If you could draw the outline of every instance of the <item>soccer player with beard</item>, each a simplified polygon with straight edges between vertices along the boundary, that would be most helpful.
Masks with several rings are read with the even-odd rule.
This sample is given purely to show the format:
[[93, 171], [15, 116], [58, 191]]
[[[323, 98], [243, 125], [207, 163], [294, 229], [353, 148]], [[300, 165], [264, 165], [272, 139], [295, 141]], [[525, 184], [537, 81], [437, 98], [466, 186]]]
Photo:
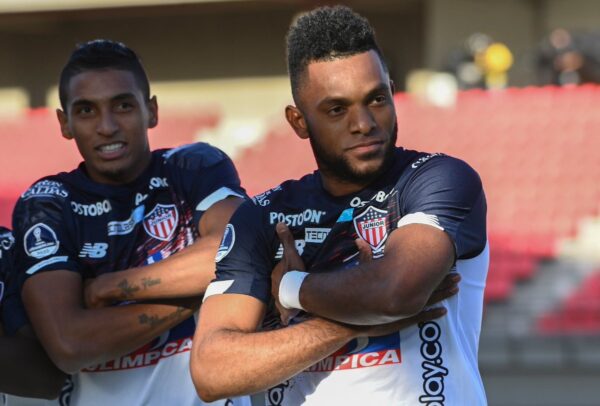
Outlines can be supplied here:
[[[296, 181], [287, 181], [243, 204], [229, 221], [217, 255], [217, 277], [207, 289], [192, 350], [191, 370], [198, 394], [206, 400], [266, 390], [267, 405], [479, 405], [487, 403], [477, 364], [477, 352], [488, 258], [485, 198], [479, 176], [466, 163], [442, 154], [428, 154], [395, 147], [397, 128], [392, 84], [369, 22], [345, 6], [318, 8], [297, 18], [287, 34], [288, 65], [295, 105], [286, 107], [286, 119], [299, 137], [310, 140], [319, 170]], [[445, 310], [424, 310], [440, 299]], [[461, 289], [456, 295], [456, 284], [461, 277]]]
[[[214, 276], [214, 256], [227, 221], [245, 197], [237, 173], [230, 159], [221, 151], [205, 143], [196, 143], [175, 148], [151, 151], [147, 131], [158, 124], [158, 104], [155, 96], [151, 96], [148, 78], [136, 54], [123, 44], [108, 40], [95, 40], [77, 46], [60, 74], [59, 93], [62, 108], [57, 113], [63, 137], [74, 141], [84, 161], [75, 170], [42, 178], [21, 195], [13, 215], [16, 244], [16, 261], [23, 277], [22, 298], [34, 329], [50, 357], [61, 370], [72, 374], [73, 388], [70, 405], [202, 405], [195, 392], [189, 373], [189, 357], [195, 325], [194, 313], [209, 282]], [[221, 400], [218, 405], [249, 405], [249, 398]]]

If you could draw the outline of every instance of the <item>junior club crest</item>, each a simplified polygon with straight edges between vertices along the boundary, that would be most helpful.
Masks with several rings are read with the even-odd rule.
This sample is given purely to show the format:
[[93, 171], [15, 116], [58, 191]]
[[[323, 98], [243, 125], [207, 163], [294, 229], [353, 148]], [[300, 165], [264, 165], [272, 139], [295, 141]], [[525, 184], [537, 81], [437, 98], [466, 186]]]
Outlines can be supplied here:
[[168, 205], [158, 204], [144, 217], [144, 221], [143, 223], [145, 231], [151, 236], [157, 239], [164, 241], [170, 240], [174, 233], [179, 219], [178, 212], [174, 204]]
[[378, 209], [370, 205], [365, 211], [353, 219], [354, 224], [357, 234], [371, 246], [374, 251], [378, 251], [382, 247], [386, 240], [387, 236], [387, 211], [385, 210]]

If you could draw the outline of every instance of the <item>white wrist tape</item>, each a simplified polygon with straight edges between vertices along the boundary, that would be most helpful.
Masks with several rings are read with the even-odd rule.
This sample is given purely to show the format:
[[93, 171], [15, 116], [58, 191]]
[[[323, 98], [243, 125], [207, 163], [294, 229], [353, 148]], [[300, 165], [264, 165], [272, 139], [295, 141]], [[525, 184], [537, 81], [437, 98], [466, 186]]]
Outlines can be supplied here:
[[287, 309], [295, 309], [304, 310], [301, 305], [299, 295], [301, 286], [304, 280], [309, 274], [305, 272], [294, 270], [285, 273], [279, 285], [279, 300], [282, 306]]

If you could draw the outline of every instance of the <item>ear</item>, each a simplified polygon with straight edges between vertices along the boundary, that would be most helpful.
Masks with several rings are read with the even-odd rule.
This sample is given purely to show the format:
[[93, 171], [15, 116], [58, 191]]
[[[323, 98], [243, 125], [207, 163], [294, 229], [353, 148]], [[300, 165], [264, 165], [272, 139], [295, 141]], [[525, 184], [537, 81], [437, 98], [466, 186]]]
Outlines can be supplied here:
[[157, 126], [158, 122], [158, 107], [157, 100], [156, 96], [152, 96], [148, 102], [147, 104], [149, 112], [148, 124], [148, 128], [153, 128]]
[[66, 113], [60, 109], [57, 109], [56, 112], [57, 118], [59, 122], [61, 130], [62, 135], [65, 139], [69, 140], [73, 139], [73, 136], [69, 128], [68, 121], [68, 117]]
[[295, 132], [299, 138], [304, 139], [309, 139], [309, 134], [307, 128], [306, 122], [302, 112], [295, 106], [287, 105], [285, 111], [286, 119]]

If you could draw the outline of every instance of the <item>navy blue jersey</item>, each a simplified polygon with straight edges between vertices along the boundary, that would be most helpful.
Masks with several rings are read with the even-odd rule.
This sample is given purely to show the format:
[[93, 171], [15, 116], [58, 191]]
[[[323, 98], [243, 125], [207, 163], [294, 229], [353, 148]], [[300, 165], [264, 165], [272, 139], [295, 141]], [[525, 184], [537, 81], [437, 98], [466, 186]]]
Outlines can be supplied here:
[[384, 253], [387, 235], [396, 228], [404, 217], [411, 214], [416, 222], [423, 222], [443, 228], [450, 236], [456, 247], [456, 259], [466, 259], [476, 256], [484, 249], [486, 241], [486, 202], [479, 178], [475, 171], [462, 161], [440, 154], [427, 154], [398, 149], [393, 166], [377, 181], [363, 190], [349, 196], [333, 197], [323, 189], [318, 171], [297, 181], [288, 181], [275, 188], [257, 196], [242, 205], [232, 218], [217, 256], [217, 280], [234, 281], [225, 292], [251, 295], [267, 303], [270, 297], [270, 272], [281, 257], [281, 247], [274, 227], [279, 222], [285, 222], [294, 236], [297, 248], [309, 272], [336, 268], [350, 262], [358, 253], [354, 240], [360, 236], [370, 244], [376, 258]]
[[[387, 237], [397, 228], [410, 224], [425, 224], [445, 231], [454, 243], [456, 258], [454, 269], [462, 275], [461, 289], [458, 295], [443, 302], [449, 314], [438, 321], [410, 327], [384, 337], [367, 337], [352, 341], [310, 368], [266, 393], [266, 405], [316, 405], [334, 403], [349, 405], [380, 404], [428, 404], [424, 399], [441, 404], [486, 404], [476, 359], [488, 254], [486, 232], [486, 202], [479, 175], [463, 161], [441, 154], [428, 154], [400, 149], [395, 151], [394, 163], [378, 180], [359, 192], [347, 196], [333, 197], [324, 190], [318, 171], [295, 181], [288, 181], [244, 203], [232, 217], [217, 254], [217, 273], [205, 296], [234, 293], [252, 296], [268, 305], [268, 311], [263, 322], [263, 329], [279, 327], [279, 319], [272, 304], [270, 274], [283, 252], [274, 226], [279, 222], [287, 223], [294, 237], [295, 245], [305, 264], [307, 272], [318, 272], [355, 266], [358, 262], [358, 252], [355, 241], [359, 237], [370, 244], [374, 258], [384, 257]], [[440, 348], [444, 355], [423, 352], [423, 348]], [[291, 322], [299, 322], [305, 316], [301, 313]]]
[[230, 159], [219, 150], [201, 142], [170, 150], [153, 151], [151, 163], [144, 173], [130, 184], [116, 186], [96, 183], [87, 176], [82, 164], [74, 171], [44, 178], [37, 182], [21, 196], [14, 211], [13, 220], [16, 240], [20, 242], [17, 252], [19, 266], [27, 277], [52, 270], [68, 270], [77, 272], [84, 277], [95, 277], [101, 274], [154, 263], [175, 253], [189, 245], [198, 237], [198, 222], [205, 210], [214, 202], [228, 195], [244, 196], [237, 173]]
[[[200, 238], [198, 224], [204, 212], [215, 203], [229, 196], [245, 197], [238, 175], [230, 159], [221, 151], [205, 143], [197, 143], [173, 149], [153, 151], [149, 167], [133, 183], [122, 185], [109, 185], [96, 183], [87, 176], [83, 164], [73, 171], [43, 178], [30, 187], [19, 199], [13, 215], [16, 244], [16, 255], [21, 275], [29, 279], [41, 273], [64, 270], [78, 273], [83, 278], [92, 278], [102, 274], [152, 264], [168, 257], [185, 248]], [[151, 342], [133, 352], [98, 365], [91, 365], [73, 376], [74, 387], [70, 404], [97, 405], [116, 404], [165, 404], [198, 405], [202, 404], [196, 395], [188, 370], [191, 341], [195, 328], [194, 318], [190, 317]]]

